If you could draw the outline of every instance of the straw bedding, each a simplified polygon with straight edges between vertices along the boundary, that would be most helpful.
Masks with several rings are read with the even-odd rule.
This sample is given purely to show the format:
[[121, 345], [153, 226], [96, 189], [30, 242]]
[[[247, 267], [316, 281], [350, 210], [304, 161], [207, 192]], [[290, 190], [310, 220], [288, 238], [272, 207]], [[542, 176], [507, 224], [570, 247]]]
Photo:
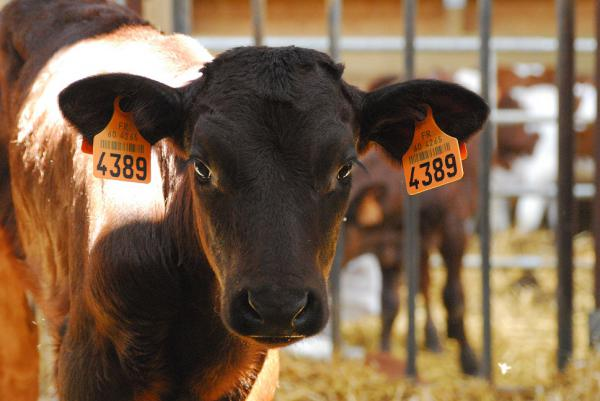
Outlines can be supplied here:
[[[590, 351], [588, 345], [588, 313], [594, 308], [592, 269], [579, 268], [574, 271], [574, 338], [575, 348], [572, 362], [564, 375], [558, 374], [556, 368], [557, 333], [555, 292], [556, 284], [556, 272], [551, 265], [524, 275], [524, 271], [517, 268], [492, 270], [493, 356], [494, 386], [478, 378], [469, 378], [462, 375], [458, 363], [458, 347], [451, 339], [444, 342], [445, 351], [437, 355], [420, 349], [418, 357], [419, 378], [416, 382], [405, 378], [393, 379], [365, 364], [363, 360], [340, 360], [333, 363], [303, 359], [283, 354], [280, 386], [276, 401], [325, 400], [377, 401], [381, 400], [434, 401], [477, 400], [600, 401], [600, 356]], [[547, 257], [555, 254], [552, 233], [542, 231], [524, 236], [513, 231], [496, 235], [493, 244], [493, 255], [535, 254]], [[481, 315], [480, 270], [467, 268], [463, 273], [466, 301], [466, 324], [471, 343], [480, 354], [481, 348]], [[377, 351], [379, 320], [374, 317], [343, 326], [344, 341], [348, 344], [361, 346], [372, 353]], [[434, 320], [443, 338], [445, 329], [445, 313], [441, 299], [441, 291], [445, 276], [445, 269], [434, 269], [432, 273]], [[405, 358], [406, 309], [402, 309], [395, 325], [393, 355], [401, 361]], [[588, 234], [581, 234], [575, 238], [576, 260], [591, 263], [593, 259], [592, 237]], [[419, 300], [417, 312], [418, 343], [423, 344], [424, 309]], [[512, 367], [504, 376], [497, 364], [502, 362]], [[469, 252], [477, 251], [476, 239], [470, 243]], [[406, 291], [402, 288], [402, 300]]]

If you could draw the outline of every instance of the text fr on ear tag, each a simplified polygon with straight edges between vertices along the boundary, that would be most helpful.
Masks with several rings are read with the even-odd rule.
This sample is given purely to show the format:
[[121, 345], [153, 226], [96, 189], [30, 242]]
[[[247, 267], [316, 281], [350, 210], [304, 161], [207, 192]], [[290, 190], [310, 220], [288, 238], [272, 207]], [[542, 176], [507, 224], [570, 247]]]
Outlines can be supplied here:
[[120, 107], [121, 97], [117, 97], [114, 102], [114, 110], [110, 122], [100, 133], [94, 136], [93, 143], [93, 177], [139, 183], [149, 183], [151, 179], [151, 144], [144, 139], [135, 126], [132, 113], [123, 111]]
[[424, 120], [416, 122], [413, 140], [408, 150], [402, 158], [402, 162], [408, 194], [413, 195], [460, 180], [463, 176], [462, 155], [467, 156], [466, 147], [460, 146], [457, 139], [443, 132], [437, 125], [434, 120], [431, 108], [427, 105], [427, 114]]

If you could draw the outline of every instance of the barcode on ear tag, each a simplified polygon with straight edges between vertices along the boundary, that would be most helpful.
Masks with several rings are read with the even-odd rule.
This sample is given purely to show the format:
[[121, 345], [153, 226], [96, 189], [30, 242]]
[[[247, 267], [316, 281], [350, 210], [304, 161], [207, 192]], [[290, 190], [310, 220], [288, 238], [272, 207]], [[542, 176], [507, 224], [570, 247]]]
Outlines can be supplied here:
[[149, 183], [151, 179], [151, 144], [145, 140], [136, 127], [131, 113], [124, 112], [119, 106], [120, 96], [114, 100], [114, 111], [111, 119], [107, 126], [98, 134], [93, 137], [93, 175], [97, 178], [116, 180], [139, 183]]
[[427, 115], [424, 120], [416, 123], [413, 140], [409, 149], [402, 158], [402, 162], [407, 190], [410, 195], [414, 195], [438, 187], [460, 180], [464, 176], [460, 146], [457, 139], [444, 133], [437, 125], [434, 120], [431, 108], [427, 105]]

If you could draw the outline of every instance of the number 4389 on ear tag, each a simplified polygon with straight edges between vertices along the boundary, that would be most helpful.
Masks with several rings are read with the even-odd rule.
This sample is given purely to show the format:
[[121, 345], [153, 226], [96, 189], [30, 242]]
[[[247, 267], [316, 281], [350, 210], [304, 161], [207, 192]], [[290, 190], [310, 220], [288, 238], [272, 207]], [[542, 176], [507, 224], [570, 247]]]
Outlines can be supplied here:
[[111, 119], [107, 126], [98, 134], [94, 136], [93, 143], [93, 177], [140, 183], [149, 183], [151, 179], [151, 144], [144, 139], [135, 126], [132, 113], [124, 112], [120, 107], [119, 102], [121, 98], [117, 97], [114, 102], [114, 111]]
[[[466, 158], [466, 148], [461, 147], [457, 139], [444, 133], [437, 125], [434, 120], [431, 108], [427, 105], [427, 114], [424, 120], [416, 123], [413, 140], [409, 149], [402, 158], [402, 162], [408, 194], [413, 195], [460, 180], [463, 176], [462, 159]], [[461, 149], [464, 155], [461, 159]]]

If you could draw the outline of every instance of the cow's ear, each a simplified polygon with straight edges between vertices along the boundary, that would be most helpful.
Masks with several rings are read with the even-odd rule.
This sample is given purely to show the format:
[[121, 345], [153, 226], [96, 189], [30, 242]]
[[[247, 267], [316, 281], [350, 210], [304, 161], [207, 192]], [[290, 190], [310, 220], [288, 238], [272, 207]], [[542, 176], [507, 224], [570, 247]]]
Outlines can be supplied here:
[[137, 128], [145, 139], [152, 144], [166, 137], [172, 137], [180, 147], [183, 142], [183, 110], [182, 97], [177, 89], [144, 77], [127, 74], [106, 74], [86, 78], [75, 82], [63, 90], [59, 95], [59, 105], [64, 117], [79, 130], [89, 143], [93, 143], [93, 137], [104, 129], [112, 117], [114, 101], [118, 96], [122, 97], [120, 104], [125, 111], [131, 111]]
[[402, 157], [409, 147], [413, 139], [415, 122], [424, 118], [426, 114], [426, 104], [431, 107], [433, 116], [438, 126], [446, 133], [457, 138], [461, 141], [465, 141], [472, 135], [480, 130], [485, 122], [489, 113], [489, 107], [479, 95], [456, 84], [434, 80], [412, 80], [379, 89], [362, 95], [362, 101], [359, 108], [360, 136], [358, 145], [359, 151], [363, 151], [373, 142], [378, 144], [386, 150], [394, 159], [401, 161]]

